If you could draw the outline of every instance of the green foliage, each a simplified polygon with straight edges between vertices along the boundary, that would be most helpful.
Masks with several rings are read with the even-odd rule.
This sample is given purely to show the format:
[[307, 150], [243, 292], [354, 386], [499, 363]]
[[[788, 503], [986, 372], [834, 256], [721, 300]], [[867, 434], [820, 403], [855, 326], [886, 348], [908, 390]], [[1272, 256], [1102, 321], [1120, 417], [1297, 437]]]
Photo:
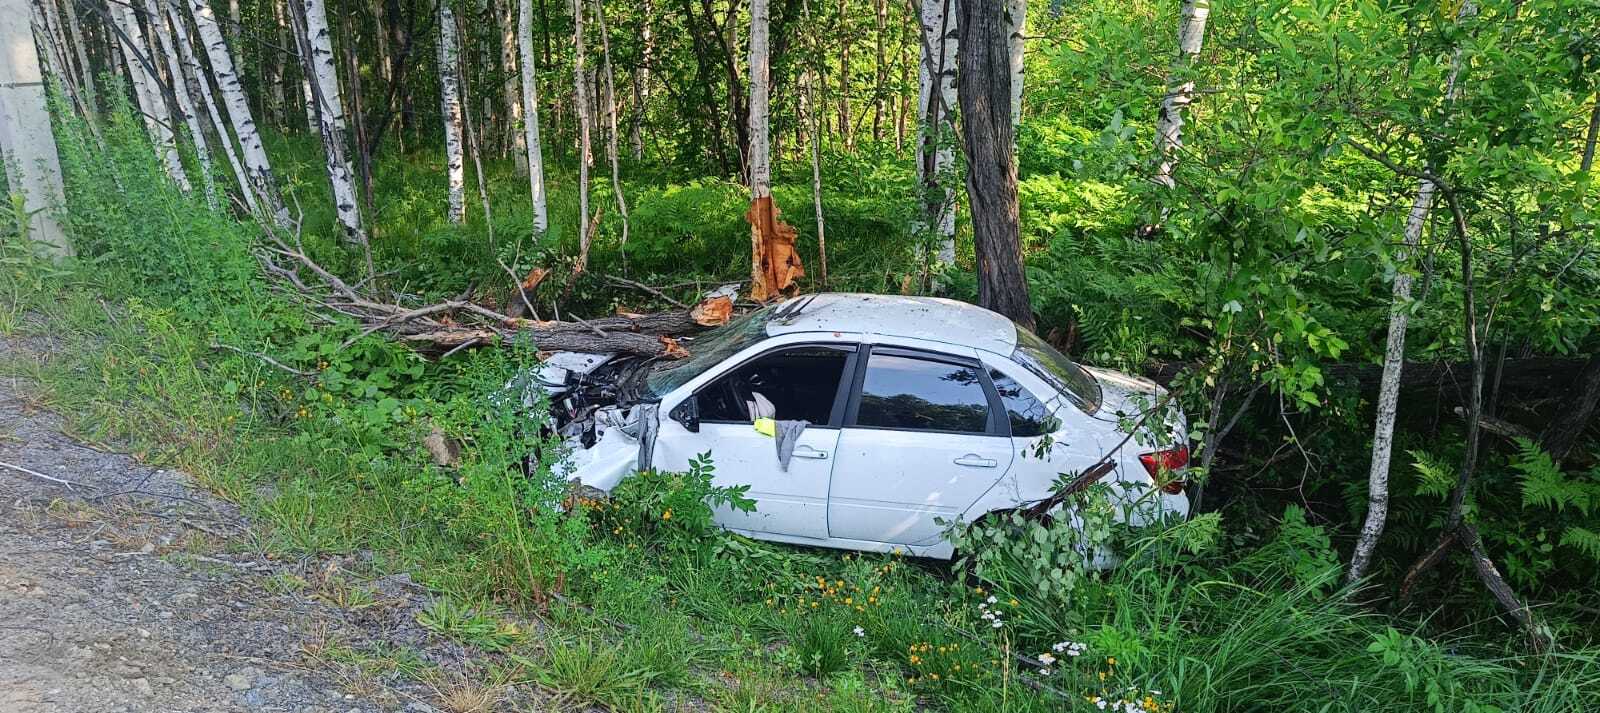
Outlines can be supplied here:
[[641, 537], [652, 546], [677, 550], [698, 548], [720, 536], [721, 530], [713, 521], [714, 508], [724, 507], [743, 512], [754, 512], [754, 501], [744, 496], [750, 486], [716, 486], [712, 484], [714, 469], [710, 452], [691, 458], [689, 471], [678, 473], [644, 471], [624, 479], [613, 491], [609, 502], [605, 504], [600, 521], [606, 526]]

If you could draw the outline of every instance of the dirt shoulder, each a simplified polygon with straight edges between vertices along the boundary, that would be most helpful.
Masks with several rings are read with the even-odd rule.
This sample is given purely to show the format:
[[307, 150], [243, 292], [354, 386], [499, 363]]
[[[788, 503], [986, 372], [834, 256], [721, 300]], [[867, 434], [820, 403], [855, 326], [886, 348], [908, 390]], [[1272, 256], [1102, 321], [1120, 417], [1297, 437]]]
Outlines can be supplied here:
[[433, 711], [437, 690], [400, 676], [391, 658], [402, 657], [417, 671], [450, 671], [469, 658], [451, 643], [432, 640], [414, 621], [426, 594], [404, 577], [365, 578], [362, 556], [294, 562], [271, 561], [253, 547], [250, 527], [234, 506], [207, 493], [182, 473], [147, 466], [128, 456], [90, 447], [64, 434], [62, 420], [29, 395], [28, 384], [0, 380], [0, 567], [0, 712], [15, 713], [290, 711], [295, 713], [394, 710]]

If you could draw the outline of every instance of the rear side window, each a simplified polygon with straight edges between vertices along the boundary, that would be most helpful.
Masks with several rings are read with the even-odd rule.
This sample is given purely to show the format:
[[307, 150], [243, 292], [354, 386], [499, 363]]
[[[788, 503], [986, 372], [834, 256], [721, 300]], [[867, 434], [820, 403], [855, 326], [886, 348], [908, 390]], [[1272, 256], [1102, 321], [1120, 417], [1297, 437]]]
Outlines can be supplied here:
[[1006, 410], [1013, 437], [1029, 437], [1042, 435], [1053, 428], [1053, 418], [1048, 408], [1016, 380], [992, 368], [989, 373], [993, 384]]
[[927, 431], [982, 433], [986, 431], [989, 412], [988, 399], [980, 379], [980, 372], [974, 367], [893, 354], [875, 353], [870, 356], [866, 369], [855, 424], [859, 426]]
[[828, 426], [851, 349], [819, 346], [787, 349], [763, 355], [743, 364], [706, 386], [697, 394], [701, 419], [706, 421], [751, 422], [748, 404], [757, 393], [773, 404], [776, 418], [782, 420], [805, 420], [817, 426]]

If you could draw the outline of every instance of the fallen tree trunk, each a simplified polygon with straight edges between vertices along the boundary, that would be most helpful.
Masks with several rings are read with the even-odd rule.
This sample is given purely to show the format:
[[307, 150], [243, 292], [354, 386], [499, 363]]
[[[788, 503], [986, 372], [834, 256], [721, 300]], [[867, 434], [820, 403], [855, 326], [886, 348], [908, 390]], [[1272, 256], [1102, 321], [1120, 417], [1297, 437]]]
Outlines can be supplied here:
[[675, 338], [727, 323], [733, 313], [733, 295], [714, 293], [692, 307], [654, 314], [623, 314], [591, 320], [543, 321], [514, 317], [467, 300], [451, 300], [412, 308], [390, 303], [363, 291], [365, 282], [352, 286], [308, 257], [296, 236], [286, 236], [266, 225], [268, 236], [258, 255], [266, 274], [280, 282], [316, 309], [348, 317], [364, 327], [346, 342], [347, 346], [363, 337], [382, 332], [424, 350], [452, 353], [465, 348], [528, 340], [540, 352], [572, 351], [621, 354], [668, 359], [682, 358], [689, 354]]

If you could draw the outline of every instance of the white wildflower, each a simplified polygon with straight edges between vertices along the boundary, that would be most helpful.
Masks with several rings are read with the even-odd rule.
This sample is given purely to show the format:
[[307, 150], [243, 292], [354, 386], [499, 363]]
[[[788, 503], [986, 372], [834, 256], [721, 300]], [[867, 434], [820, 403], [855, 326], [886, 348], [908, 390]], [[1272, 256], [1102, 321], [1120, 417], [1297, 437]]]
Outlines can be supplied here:
[[858, 625], [853, 628], [853, 634], [858, 637], [864, 637], [865, 633], [863, 627]]

